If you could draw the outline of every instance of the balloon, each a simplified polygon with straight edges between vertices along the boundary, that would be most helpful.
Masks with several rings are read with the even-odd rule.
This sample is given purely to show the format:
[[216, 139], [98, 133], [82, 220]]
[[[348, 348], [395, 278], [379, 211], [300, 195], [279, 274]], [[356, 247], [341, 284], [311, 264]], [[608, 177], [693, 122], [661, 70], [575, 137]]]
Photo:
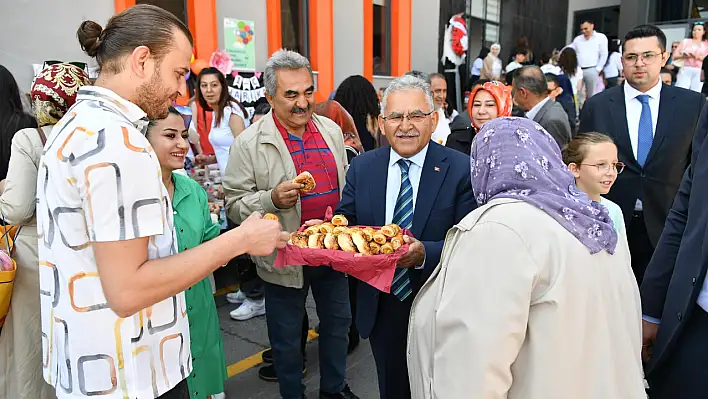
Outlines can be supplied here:
[[193, 53], [191, 56], [190, 64], [194, 62], [195, 61], [195, 57]]
[[239, 21], [238, 23], [238, 27], [239, 29], [243, 29], [245, 25], [246, 24], [242, 21]]
[[243, 29], [244, 31], [248, 32], [250, 30], [250, 26], [249, 25], [245, 25]]
[[210, 67], [209, 66], [209, 62], [205, 60], [201, 59], [195, 59], [191, 66], [191, 71], [197, 75], [201, 72], [202, 69]]

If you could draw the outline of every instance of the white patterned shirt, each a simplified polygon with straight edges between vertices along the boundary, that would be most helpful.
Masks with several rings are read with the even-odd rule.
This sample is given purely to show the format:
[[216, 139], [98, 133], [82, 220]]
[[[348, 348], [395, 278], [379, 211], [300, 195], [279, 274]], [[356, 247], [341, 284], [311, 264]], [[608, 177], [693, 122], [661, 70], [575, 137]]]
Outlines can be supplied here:
[[76, 103], [57, 124], [48, 138], [40, 163], [37, 186], [37, 222], [39, 245], [43, 370], [45, 380], [54, 387], [58, 398], [83, 398], [91, 396], [113, 399], [152, 399], [170, 390], [191, 372], [190, 341], [184, 294], [176, 295], [126, 318], [120, 318], [107, 305], [91, 243], [127, 240], [149, 236], [148, 252], [150, 260], [176, 254], [172, 209], [168, 194], [162, 183], [159, 163], [145, 136], [136, 126], [146, 129], [145, 113], [137, 106], [105, 88], [86, 86], [80, 89]]

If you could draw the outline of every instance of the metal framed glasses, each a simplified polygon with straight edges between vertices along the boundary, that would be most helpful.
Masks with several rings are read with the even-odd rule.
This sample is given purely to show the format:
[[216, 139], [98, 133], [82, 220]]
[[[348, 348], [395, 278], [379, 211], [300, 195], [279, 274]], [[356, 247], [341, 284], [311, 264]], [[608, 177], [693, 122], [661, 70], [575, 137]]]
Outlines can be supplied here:
[[417, 124], [422, 122], [436, 110], [432, 110], [431, 112], [425, 113], [421, 111], [414, 111], [406, 115], [399, 113], [394, 112], [385, 117], [382, 117], [389, 125], [394, 126], [398, 126], [407, 118], [411, 124]]
[[652, 64], [658, 61], [662, 57], [662, 53], [649, 52], [645, 52], [640, 54], [636, 54], [632, 53], [623, 55], [623, 59], [630, 65], [634, 67], [640, 59], [647, 65]]
[[618, 174], [622, 173], [625, 167], [625, 164], [621, 162], [612, 163], [590, 164], [580, 164], [586, 166], [592, 166], [597, 168], [598, 172], [606, 174], [613, 170]]

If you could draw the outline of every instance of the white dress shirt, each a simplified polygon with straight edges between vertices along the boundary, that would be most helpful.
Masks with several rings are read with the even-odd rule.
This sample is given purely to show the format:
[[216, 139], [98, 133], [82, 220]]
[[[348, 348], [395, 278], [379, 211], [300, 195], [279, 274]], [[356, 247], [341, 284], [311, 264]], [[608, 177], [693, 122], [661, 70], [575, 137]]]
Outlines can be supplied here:
[[555, 75], [559, 75], [563, 73], [560, 67], [549, 63], [544, 65], [540, 67], [542, 72], [545, 74], [550, 73]]
[[[655, 137], [659, 111], [661, 89], [663, 84], [660, 80], [657, 84], [645, 93], [643, 93], [629, 85], [628, 83], [624, 84], [624, 89], [626, 112], [627, 123], [630, 141], [635, 159], [637, 159], [638, 144], [639, 136], [639, 124], [642, 108], [642, 103], [636, 98], [640, 95], [645, 94], [649, 96], [649, 105], [652, 116], [652, 132]], [[642, 201], [638, 199], [635, 205], [635, 211], [643, 211]]]
[[598, 72], [601, 72], [605, 66], [608, 55], [608, 40], [606, 36], [600, 32], [594, 31], [588, 40], [582, 35], [577, 36], [573, 41], [571, 45], [577, 52], [578, 62], [581, 68], [588, 68], [595, 67]]
[[621, 61], [621, 57], [619, 52], [613, 52], [609, 57], [609, 59], [603, 70], [606, 78], [614, 78], [619, 77], [621, 72], [623, 71], [623, 67]]
[[451, 131], [448, 120], [443, 109], [441, 108], [435, 111], [438, 113], [438, 122], [435, 130], [431, 138], [435, 142], [441, 145], [445, 146], [448, 137], [451, 133]]
[[636, 98], [640, 95], [645, 94], [649, 96], [649, 105], [652, 116], [652, 131], [655, 136], [659, 112], [660, 96], [663, 83], [660, 81], [646, 93], [643, 93], [629, 85], [628, 83], [624, 84], [624, 89], [626, 112], [627, 124], [634, 157], [637, 158], [638, 143], [639, 135], [639, 124], [642, 108], [642, 103]]
[[528, 119], [534, 120], [534, 119], [543, 106], [549, 101], [550, 101], [550, 97], [546, 97], [546, 98], [537, 104], [532, 108], [528, 111], [525, 114]]
[[[396, 204], [401, 185], [401, 170], [397, 160], [405, 159], [391, 148], [390, 151], [389, 166], [386, 189], [386, 205], [385, 220], [386, 224], [392, 223]], [[409, 179], [412, 186], [413, 194], [413, 205], [414, 211], [417, 200], [417, 195], [423, 167], [429, 145], [426, 145], [419, 153], [407, 159], [411, 162], [408, 174]]]

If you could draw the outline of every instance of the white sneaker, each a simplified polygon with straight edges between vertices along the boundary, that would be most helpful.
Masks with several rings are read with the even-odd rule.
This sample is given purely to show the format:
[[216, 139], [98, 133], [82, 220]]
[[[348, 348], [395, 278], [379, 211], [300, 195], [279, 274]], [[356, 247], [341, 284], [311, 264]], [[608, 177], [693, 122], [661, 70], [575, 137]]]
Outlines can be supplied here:
[[244, 302], [236, 309], [230, 312], [230, 317], [235, 320], [243, 321], [248, 320], [254, 317], [265, 315], [265, 299], [258, 300], [254, 300], [246, 298]]
[[212, 399], [226, 399], [226, 396], [224, 392], [212, 395]]
[[247, 298], [245, 294], [240, 290], [238, 290], [238, 291], [234, 293], [230, 293], [226, 294], [226, 298], [229, 303], [239, 305], [245, 302]]

